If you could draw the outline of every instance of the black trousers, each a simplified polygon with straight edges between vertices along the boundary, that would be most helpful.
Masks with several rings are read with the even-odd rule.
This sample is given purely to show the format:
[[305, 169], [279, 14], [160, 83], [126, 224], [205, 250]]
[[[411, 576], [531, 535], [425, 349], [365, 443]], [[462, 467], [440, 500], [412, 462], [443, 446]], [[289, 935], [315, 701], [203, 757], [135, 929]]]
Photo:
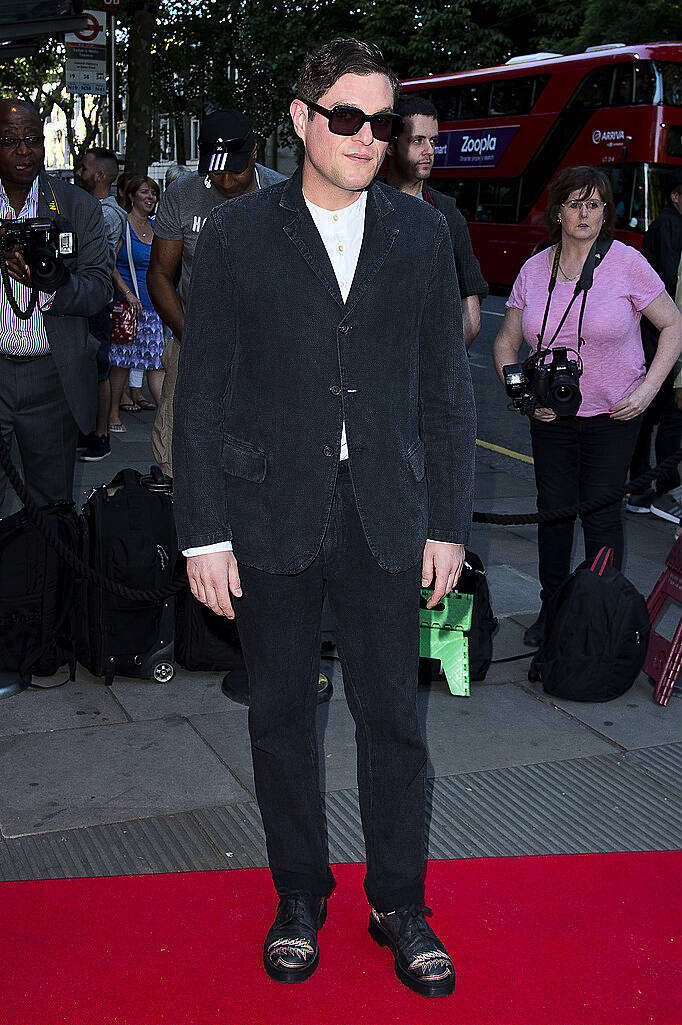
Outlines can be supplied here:
[[[624, 484], [640, 426], [641, 418], [620, 422], [605, 414], [592, 417], [559, 417], [550, 423], [531, 418], [531, 436], [538, 496], [537, 507], [540, 512], [554, 510], [595, 499]], [[575, 517], [538, 525], [539, 574], [543, 601], [552, 597], [569, 574]], [[621, 567], [624, 547], [621, 501], [582, 517], [586, 558], [593, 559], [604, 544], [614, 549], [616, 565]]]
[[279, 895], [300, 891], [326, 895], [334, 884], [328, 861], [325, 815], [319, 782], [316, 717], [322, 603], [326, 589], [333, 614], [347, 700], [356, 725], [358, 788], [367, 859], [365, 889], [371, 905], [384, 912], [423, 901], [425, 786], [426, 753], [417, 716], [419, 564], [404, 572], [390, 573], [380, 567], [367, 545], [355, 503], [350, 471], [341, 463], [329, 524], [319, 555], [305, 571], [295, 575], [272, 574], [240, 564], [243, 597], [237, 601], [237, 619], [250, 685], [249, 724], [257, 797], [264, 824], [270, 867]]
[[[0, 431], [8, 447], [15, 435], [21, 459], [23, 478], [32, 497], [40, 505], [73, 499], [73, 486], [78, 430], [65, 398], [59, 375], [51, 355], [28, 360], [17, 360], [0, 357]], [[5, 473], [0, 468], [0, 509], [3, 503], [8, 482]]]
[[[630, 468], [630, 479], [633, 480], [651, 468], [650, 457], [653, 432], [656, 431], [654, 448], [656, 466], [672, 455], [682, 446], [682, 411], [674, 403], [674, 390], [670, 376], [664, 384], [655, 399], [644, 413]], [[677, 466], [674, 466], [650, 484], [660, 495], [680, 485], [680, 476]]]

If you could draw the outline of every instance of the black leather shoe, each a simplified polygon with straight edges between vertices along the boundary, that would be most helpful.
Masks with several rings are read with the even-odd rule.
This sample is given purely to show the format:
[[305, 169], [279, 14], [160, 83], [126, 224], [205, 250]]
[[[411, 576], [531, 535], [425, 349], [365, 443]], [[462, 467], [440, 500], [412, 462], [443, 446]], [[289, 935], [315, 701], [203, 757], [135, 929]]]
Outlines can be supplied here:
[[525, 632], [523, 638], [524, 644], [531, 647], [539, 647], [543, 642], [545, 635], [547, 623], [546, 620], [546, 610], [543, 604], [537, 619]]
[[268, 976], [278, 982], [297, 983], [308, 979], [316, 969], [319, 961], [319, 949], [317, 941], [317, 933], [326, 920], [327, 906], [326, 898], [304, 893], [281, 897], [275, 919], [266, 937], [263, 954], [263, 963]]
[[400, 981], [416, 993], [429, 997], [439, 997], [451, 994], [455, 988], [455, 970], [447, 951], [426, 921], [425, 915], [431, 915], [431, 910], [419, 905], [384, 914], [371, 909], [368, 932], [378, 944], [389, 947], [394, 954], [396, 975]]

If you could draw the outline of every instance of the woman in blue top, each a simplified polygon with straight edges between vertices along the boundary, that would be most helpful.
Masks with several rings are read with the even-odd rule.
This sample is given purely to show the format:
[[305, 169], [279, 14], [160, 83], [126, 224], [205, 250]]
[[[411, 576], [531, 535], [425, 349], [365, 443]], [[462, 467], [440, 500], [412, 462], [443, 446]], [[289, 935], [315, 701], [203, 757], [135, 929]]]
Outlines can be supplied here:
[[[155, 312], [146, 286], [146, 274], [149, 263], [153, 236], [153, 223], [151, 215], [160, 197], [159, 186], [149, 177], [135, 176], [127, 182], [126, 191], [128, 215], [126, 228], [119, 244], [113, 278], [116, 291], [115, 299], [123, 299], [132, 306], [138, 316], [136, 337], [129, 343], [111, 342], [110, 353], [111, 409], [109, 431], [125, 431], [120, 419], [120, 404], [126, 378], [130, 369], [146, 370], [149, 388], [156, 403], [159, 401], [164, 374], [161, 359], [164, 343], [163, 324]], [[128, 239], [135, 277], [133, 281], [128, 250]]]

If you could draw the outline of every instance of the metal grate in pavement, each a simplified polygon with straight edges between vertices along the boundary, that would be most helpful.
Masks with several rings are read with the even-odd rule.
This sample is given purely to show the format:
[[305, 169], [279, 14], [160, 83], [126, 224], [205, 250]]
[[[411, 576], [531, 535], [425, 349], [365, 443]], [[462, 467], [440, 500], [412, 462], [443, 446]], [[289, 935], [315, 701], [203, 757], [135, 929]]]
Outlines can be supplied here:
[[132, 820], [123, 822], [22, 837], [0, 844], [0, 878], [7, 880], [84, 877], [208, 870], [229, 867], [215, 849], [191, 814], [184, 813], [176, 815]]
[[[430, 858], [455, 858], [674, 849], [679, 847], [682, 821], [679, 803], [679, 785], [682, 767], [682, 745], [670, 744], [639, 751], [497, 769], [435, 779], [427, 789], [427, 845]], [[205, 808], [193, 812], [31, 836], [0, 842], [0, 879], [11, 880], [259, 867], [268, 864], [259, 811], [254, 801], [237, 805]], [[364, 847], [356, 791], [346, 790], [326, 794], [330, 861], [363, 861]]]

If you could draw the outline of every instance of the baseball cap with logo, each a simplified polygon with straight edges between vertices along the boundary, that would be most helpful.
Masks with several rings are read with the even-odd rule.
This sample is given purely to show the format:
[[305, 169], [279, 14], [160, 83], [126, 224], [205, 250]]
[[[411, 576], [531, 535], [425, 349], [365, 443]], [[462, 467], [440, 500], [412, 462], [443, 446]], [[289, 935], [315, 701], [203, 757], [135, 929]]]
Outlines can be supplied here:
[[249, 162], [255, 142], [251, 121], [247, 116], [236, 110], [218, 110], [208, 115], [202, 122], [198, 141], [200, 154], [198, 168], [198, 173], [215, 172], [219, 173], [228, 172], [240, 174], [245, 170]]

